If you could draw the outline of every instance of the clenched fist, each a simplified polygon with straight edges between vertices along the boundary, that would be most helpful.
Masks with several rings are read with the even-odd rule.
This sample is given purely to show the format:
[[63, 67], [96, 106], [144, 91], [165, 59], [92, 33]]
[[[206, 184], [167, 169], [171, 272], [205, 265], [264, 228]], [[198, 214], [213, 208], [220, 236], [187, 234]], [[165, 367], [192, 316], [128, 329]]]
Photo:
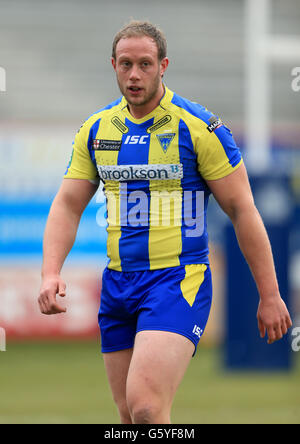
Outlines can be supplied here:
[[63, 313], [67, 311], [65, 307], [63, 307], [58, 303], [56, 299], [57, 295], [61, 297], [66, 297], [66, 286], [64, 282], [59, 275], [50, 276], [44, 277], [42, 283], [38, 300], [39, 305], [41, 313], [48, 315]]

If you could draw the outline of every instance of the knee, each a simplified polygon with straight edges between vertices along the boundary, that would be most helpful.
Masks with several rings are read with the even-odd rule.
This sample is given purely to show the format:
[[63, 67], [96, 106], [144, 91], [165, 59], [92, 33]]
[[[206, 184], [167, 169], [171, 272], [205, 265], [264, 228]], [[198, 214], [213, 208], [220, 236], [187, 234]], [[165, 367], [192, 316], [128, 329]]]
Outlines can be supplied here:
[[142, 399], [127, 400], [127, 403], [132, 420], [133, 424], [142, 424], [169, 423], [169, 415], [168, 408], [166, 408], [160, 400], [153, 398], [149, 397]]
[[133, 423], [136, 424], [153, 424], [159, 422], [160, 422], [159, 419], [161, 411], [158, 407], [148, 402], [149, 403], [145, 403], [134, 405], [130, 411]]

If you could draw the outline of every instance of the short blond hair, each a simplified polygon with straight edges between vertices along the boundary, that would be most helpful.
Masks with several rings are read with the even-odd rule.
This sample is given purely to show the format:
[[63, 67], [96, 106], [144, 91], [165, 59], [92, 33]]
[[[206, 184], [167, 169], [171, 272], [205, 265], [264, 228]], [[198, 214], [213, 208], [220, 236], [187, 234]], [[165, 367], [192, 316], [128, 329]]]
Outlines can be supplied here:
[[112, 52], [112, 57], [116, 60], [116, 48], [119, 41], [123, 38], [147, 36], [154, 40], [156, 44], [158, 51], [158, 59], [160, 60], [164, 59], [167, 55], [167, 42], [165, 37], [162, 31], [158, 27], [147, 21], [142, 21], [132, 20], [119, 31], [116, 35], [113, 41]]

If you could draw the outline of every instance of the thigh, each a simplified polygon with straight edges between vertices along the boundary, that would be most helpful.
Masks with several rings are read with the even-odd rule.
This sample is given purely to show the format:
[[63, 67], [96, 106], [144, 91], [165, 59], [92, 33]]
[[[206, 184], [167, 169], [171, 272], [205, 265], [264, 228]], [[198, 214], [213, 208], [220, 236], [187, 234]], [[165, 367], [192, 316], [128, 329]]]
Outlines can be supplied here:
[[190, 340], [183, 336], [176, 333], [163, 331], [142, 331], [137, 333], [127, 379], [127, 398], [128, 404], [138, 404], [151, 399], [151, 400], [167, 407], [170, 407], [177, 389], [182, 379], [194, 352], [194, 345]]

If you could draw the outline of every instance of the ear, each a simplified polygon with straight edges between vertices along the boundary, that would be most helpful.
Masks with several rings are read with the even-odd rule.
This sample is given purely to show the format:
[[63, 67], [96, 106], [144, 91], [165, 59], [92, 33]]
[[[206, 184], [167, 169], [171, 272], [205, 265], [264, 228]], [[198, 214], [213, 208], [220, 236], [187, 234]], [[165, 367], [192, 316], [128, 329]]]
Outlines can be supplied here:
[[116, 71], [116, 62], [115, 58], [111, 57], [111, 62], [114, 70]]
[[160, 68], [161, 77], [163, 77], [166, 70], [169, 64], [169, 60], [166, 56], [165, 58], [161, 60], [160, 65], [161, 70]]

